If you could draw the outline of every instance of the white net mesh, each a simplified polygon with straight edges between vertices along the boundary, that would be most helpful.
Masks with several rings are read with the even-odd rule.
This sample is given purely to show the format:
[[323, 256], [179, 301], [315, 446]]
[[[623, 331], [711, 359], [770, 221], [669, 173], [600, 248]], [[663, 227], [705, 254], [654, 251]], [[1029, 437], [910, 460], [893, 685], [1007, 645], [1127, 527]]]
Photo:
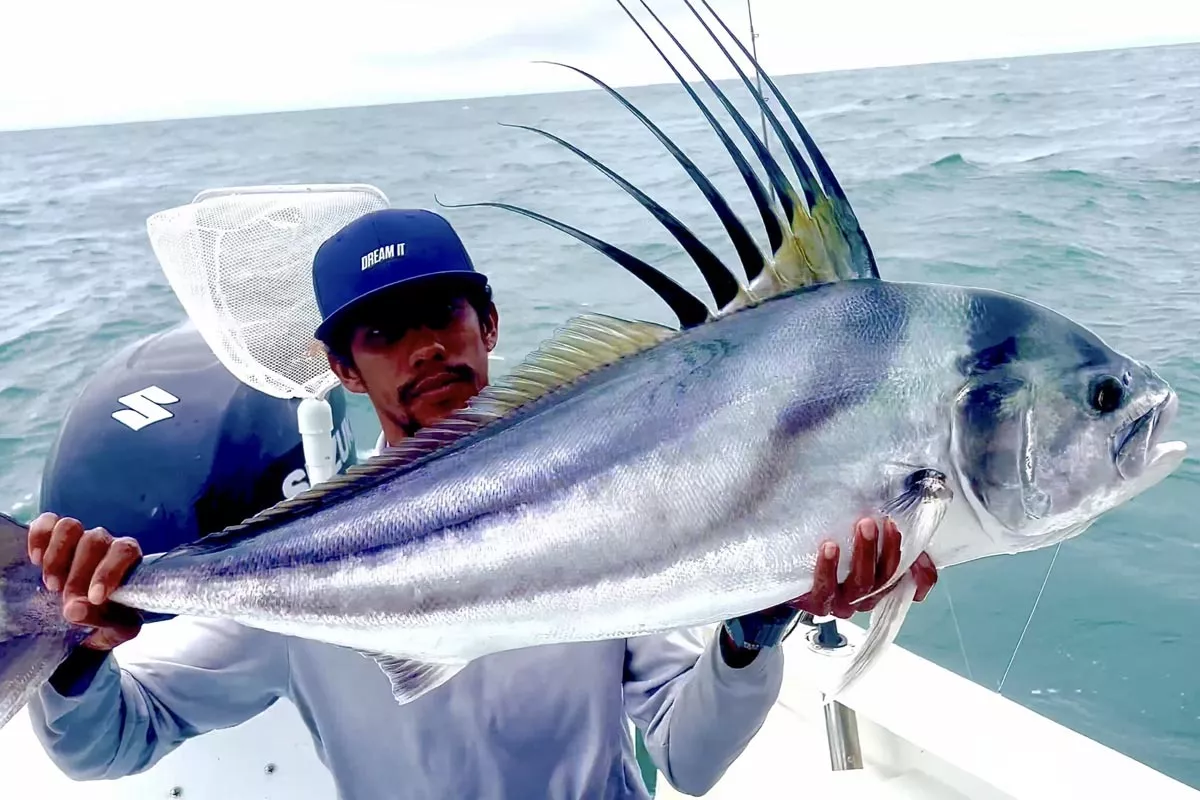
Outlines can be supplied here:
[[325, 238], [365, 213], [388, 207], [388, 200], [379, 189], [366, 185], [250, 186], [202, 192], [192, 203], [156, 213], [146, 221], [151, 244], [172, 289], [216, 356], [239, 380], [275, 397], [319, 397], [337, 382], [325, 357], [313, 349], [314, 332], [321, 319], [313, 292], [311, 274], [312, 257]]

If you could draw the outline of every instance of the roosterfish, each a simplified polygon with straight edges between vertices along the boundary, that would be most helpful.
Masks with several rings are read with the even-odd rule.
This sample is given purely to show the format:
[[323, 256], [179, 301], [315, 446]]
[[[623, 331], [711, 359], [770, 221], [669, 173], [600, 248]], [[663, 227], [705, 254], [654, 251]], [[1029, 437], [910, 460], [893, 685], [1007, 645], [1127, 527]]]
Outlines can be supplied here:
[[[401, 704], [433, 691], [474, 660], [509, 649], [637, 636], [706, 625], [783, 604], [810, 591], [820, 543], [841, 530], [839, 580], [848, 575], [853, 525], [862, 515], [894, 519], [902, 534], [901, 562], [882, 588], [864, 640], [826, 700], [859, 682], [899, 631], [916, 589], [909, 567], [925, 551], [939, 569], [976, 559], [1052, 546], [1082, 533], [1099, 517], [1151, 488], [1181, 465], [1187, 445], [1163, 439], [1179, 401], [1169, 385], [1149, 366], [1116, 350], [1079, 322], [1014, 294], [963, 286], [885, 281], [842, 187], [784, 95], [705, 0], [711, 23], [691, 0], [682, 0], [734, 67], [783, 146], [784, 165], [644, 0], [645, 8], [695, 68], [750, 147], [764, 180], [624, 1], [616, 0], [672, 70], [731, 158], [752, 198], [768, 247], [764, 250], [707, 177], [644, 113], [602, 80], [571, 66], [634, 115], [690, 176], [730, 238], [746, 279], [742, 281], [685, 225], [636, 186], [571, 143], [533, 127], [610, 178], [657, 219], [695, 262], [714, 298], [712, 307], [651, 265], [615, 245], [541, 213], [505, 203], [471, 203], [517, 212], [575, 237], [639, 278], [671, 307], [678, 327], [593, 313], [577, 316], [449, 419], [418, 432], [413, 438], [237, 525], [141, 561], [110, 598], [152, 621], [178, 615], [222, 618], [265, 630], [353, 649], [380, 664]], [[63, 620], [60, 595], [46, 589], [26, 553], [27, 527], [5, 516], [0, 521], [0, 724], [6, 723], [90, 631]], [[763, 76], [793, 134], [753, 85], [713, 24]]]

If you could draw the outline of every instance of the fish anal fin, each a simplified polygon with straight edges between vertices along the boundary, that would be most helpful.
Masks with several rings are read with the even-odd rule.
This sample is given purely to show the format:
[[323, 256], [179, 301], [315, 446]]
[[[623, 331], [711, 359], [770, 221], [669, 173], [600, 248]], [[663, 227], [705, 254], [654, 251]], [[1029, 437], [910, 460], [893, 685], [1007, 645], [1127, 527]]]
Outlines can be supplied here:
[[403, 705], [410, 703], [446, 683], [466, 667], [466, 663], [458, 664], [430, 663], [367, 651], [359, 651], [363, 656], [375, 661], [390, 682], [392, 694], [398, 704]]
[[316, 486], [279, 503], [238, 524], [179, 548], [175, 552], [195, 552], [220, 548], [270, 526], [292, 519], [360, 492], [409, 469], [426, 458], [445, 451], [520, 408], [570, 384], [589, 373], [678, 335], [679, 331], [656, 323], [626, 320], [601, 314], [587, 314], [574, 317], [529, 355], [509, 374], [501, 377], [478, 393], [467, 405], [436, 424], [423, 429], [397, 446], [377, 455]]

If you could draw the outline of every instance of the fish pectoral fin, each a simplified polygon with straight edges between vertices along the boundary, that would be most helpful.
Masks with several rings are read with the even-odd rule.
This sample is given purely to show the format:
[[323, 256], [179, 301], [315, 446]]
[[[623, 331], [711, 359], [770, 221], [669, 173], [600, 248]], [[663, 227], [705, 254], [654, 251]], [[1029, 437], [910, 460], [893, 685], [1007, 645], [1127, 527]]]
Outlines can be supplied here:
[[894, 498], [884, 505], [882, 512], [896, 521], [901, 534], [901, 556], [898, 568], [882, 587], [857, 600], [855, 604], [893, 589], [883, 597], [872, 613], [867, 635], [832, 691], [826, 694], [826, 703], [830, 702], [857, 682], [872, 667], [886, 647], [896, 638], [914, 598], [917, 586], [909, 568], [927, 547], [945, 515], [953, 496], [945, 474], [933, 468], [918, 468], [906, 473], [901, 482], [901, 489]]
[[883, 586], [854, 602], [859, 603], [889, 590], [902, 578], [920, 555], [928, 546], [951, 503], [953, 494], [945, 474], [934, 468], [919, 468], [910, 472], [903, 478], [901, 491], [880, 510], [884, 515], [894, 520], [901, 534], [901, 557], [896, 571]]
[[393, 696], [400, 705], [409, 703], [447, 682], [465, 667], [466, 663], [458, 664], [432, 663], [366, 651], [360, 651], [362, 655], [375, 661], [390, 681]]
[[867, 634], [839, 679], [835, 687], [824, 695], [824, 704], [831, 703], [859, 681], [875, 664], [887, 646], [894, 641], [913, 602], [917, 588], [915, 578], [906, 570], [902, 574], [896, 590], [884, 597], [872, 612]]

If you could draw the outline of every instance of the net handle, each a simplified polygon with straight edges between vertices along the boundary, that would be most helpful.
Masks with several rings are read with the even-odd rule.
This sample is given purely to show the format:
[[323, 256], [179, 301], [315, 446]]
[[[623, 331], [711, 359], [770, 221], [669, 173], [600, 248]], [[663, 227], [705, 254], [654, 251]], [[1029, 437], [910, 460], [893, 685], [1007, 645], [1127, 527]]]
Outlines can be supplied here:
[[380, 189], [372, 185], [363, 183], [327, 183], [325, 184], [291, 184], [257, 185], [229, 187], [219, 187], [203, 190], [194, 197], [190, 204], [198, 204], [209, 199], [242, 194], [286, 194], [340, 192], [359, 192], [373, 195], [386, 205], [390, 205], [390, 201]]

